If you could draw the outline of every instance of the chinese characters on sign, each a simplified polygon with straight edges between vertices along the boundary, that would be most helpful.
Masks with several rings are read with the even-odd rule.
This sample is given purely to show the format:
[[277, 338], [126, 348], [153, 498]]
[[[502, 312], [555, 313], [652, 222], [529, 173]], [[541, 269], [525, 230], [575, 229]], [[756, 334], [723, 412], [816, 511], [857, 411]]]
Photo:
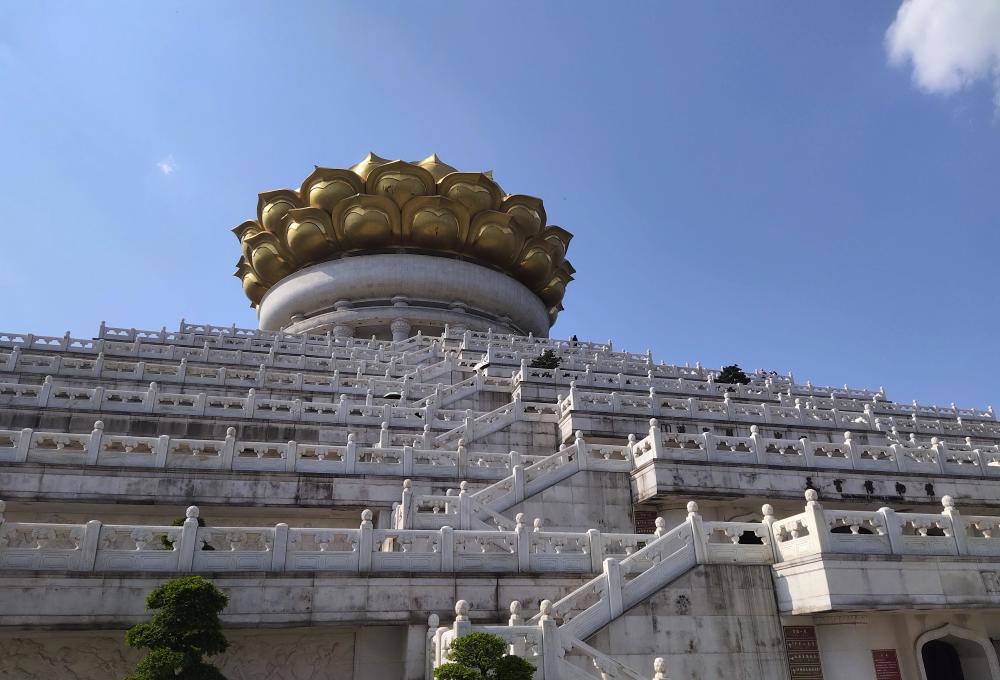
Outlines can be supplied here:
[[815, 630], [814, 626], [784, 626], [785, 643], [791, 680], [823, 680], [822, 671]]
[[872, 650], [872, 654], [876, 680], [902, 680], [901, 673], [898, 662], [897, 653], [895, 649], [879, 649], [877, 650]]

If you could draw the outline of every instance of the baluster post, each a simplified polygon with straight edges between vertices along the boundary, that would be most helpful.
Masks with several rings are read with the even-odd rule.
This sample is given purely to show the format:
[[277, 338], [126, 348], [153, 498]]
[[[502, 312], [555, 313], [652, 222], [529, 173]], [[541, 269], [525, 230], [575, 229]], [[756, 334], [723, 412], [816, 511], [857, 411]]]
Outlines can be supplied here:
[[285, 570], [287, 559], [289, 526], [285, 523], [279, 523], [275, 525], [272, 552], [271, 572], [281, 572]]
[[540, 628], [542, 651], [542, 664], [543, 678], [559, 678], [559, 672], [560, 658], [562, 654], [562, 648], [557, 625], [552, 616], [552, 602], [548, 600], [542, 600], [540, 608], [540, 616], [538, 624]]
[[236, 431], [234, 427], [228, 427], [222, 450], [220, 465], [221, 469], [226, 470], [232, 470], [234, 463], [236, 451]]
[[905, 549], [902, 539], [902, 525], [896, 512], [892, 509], [888, 507], [882, 507], [877, 510], [877, 514], [879, 515], [890, 544], [890, 550], [892, 554], [905, 554]]
[[297, 441], [291, 440], [287, 442], [284, 452], [284, 463], [286, 472], [292, 472], [295, 470], [298, 456]]
[[702, 517], [699, 512], [698, 504], [694, 501], [687, 502], [687, 516], [686, 520], [692, 534], [692, 539], [696, 560], [698, 564], [705, 564], [709, 562], [707, 538]]
[[942, 514], [948, 517], [956, 546], [957, 555], [966, 555], [970, 554], [968, 548], [968, 532], [966, 522], [956, 506], [953, 497], [949, 495], [942, 496], [941, 502], [943, 507]]
[[360, 525], [360, 529], [358, 545], [359, 557], [359, 573], [367, 573], [371, 571], [373, 546], [373, 526], [372, 522], [373, 514], [369, 508], [362, 511], [362, 521]]
[[830, 533], [824, 510], [818, 499], [818, 491], [810, 488], [805, 491], [806, 506], [805, 513], [809, 531], [813, 538], [813, 543], [816, 550], [821, 553], [826, 553], [830, 551]]
[[593, 572], [597, 573], [601, 572], [603, 563], [605, 550], [604, 541], [600, 531], [592, 528], [586, 532], [591, 558], [591, 568]]
[[344, 455], [345, 473], [350, 475], [355, 474], [357, 459], [357, 447], [355, 434], [353, 432], [348, 434], [347, 442]]
[[531, 535], [525, 523], [525, 518], [524, 513], [517, 513], [515, 520], [516, 524], [515, 529], [515, 536], [517, 551], [518, 572], [523, 573], [530, 571], [530, 545]]
[[101, 449], [104, 427], [104, 422], [99, 420], [95, 422], [87, 444], [87, 453], [85, 463], [87, 465], [96, 465], [98, 461]]
[[20, 432], [18, 439], [16, 452], [15, 453], [15, 462], [26, 462], [29, 453], [34, 432], [32, 428], [23, 428]]
[[195, 551], [197, 547], [197, 535], [199, 527], [198, 519], [200, 510], [197, 506], [192, 505], [187, 508], [185, 513], [186, 517], [182, 526], [179, 540], [178, 571], [183, 572], [190, 572], [193, 567], [193, 560]]
[[590, 458], [589, 447], [584, 437], [582, 430], [575, 430], [575, 440], [577, 469], [583, 471], [588, 469]]
[[764, 504], [762, 507], [762, 521], [767, 531], [767, 540], [772, 557], [772, 563], [776, 563], [780, 561], [780, 557], [777, 550], [773, 529], [773, 525], [776, 520], [772, 504]]
[[455, 570], [455, 552], [456, 554], [454, 531], [452, 527], [448, 526], [443, 526], [440, 530], [441, 569], [445, 573], [453, 573]]
[[611, 620], [621, 616], [624, 610], [622, 596], [622, 577], [620, 564], [616, 558], [606, 558], [603, 562], [603, 571], [610, 610]]
[[79, 567], [80, 571], [94, 571], [98, 549], [102, 523], [97, 520], [91, 520], [85, 525], [82, 539], [80, 545], [81, 553]]

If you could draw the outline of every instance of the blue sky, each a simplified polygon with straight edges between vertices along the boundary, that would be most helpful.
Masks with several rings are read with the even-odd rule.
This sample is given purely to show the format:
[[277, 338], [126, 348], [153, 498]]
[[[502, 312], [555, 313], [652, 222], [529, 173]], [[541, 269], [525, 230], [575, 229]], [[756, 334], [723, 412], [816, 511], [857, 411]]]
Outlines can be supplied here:
[[972, 0], [985, 14], [934, 21], [940, 0], [913, 0], [897, 20], [898, 2], [859, 3], [321, 2], [4, 3], [0, 8], [0, 202], [5, 207], [2, 330], [92, 336], [101, 319], [125, 327], [175, 327], [179, 319], [253, 326], [256, 320], [231, 272], [239, 251], [229, 228], [254, 215], [258, 191], [297, 186], [314, 164], [344, 168], [369, 152], [413, 161], [434, 152], [462, 170], [492, 169], [506, 191], [543, 197], [551, 221], [575, 233], [569, 255], [578, 271], [553, 334], [605, 340], [670, 361], [792, 370], [800, 381], [886, 387], [893, 399], [981, 406], [998, 400], [997, 254], [1000, 243], [1000, 124], [993, 78], [1000, 72], [1000, 26], [988, 0]]

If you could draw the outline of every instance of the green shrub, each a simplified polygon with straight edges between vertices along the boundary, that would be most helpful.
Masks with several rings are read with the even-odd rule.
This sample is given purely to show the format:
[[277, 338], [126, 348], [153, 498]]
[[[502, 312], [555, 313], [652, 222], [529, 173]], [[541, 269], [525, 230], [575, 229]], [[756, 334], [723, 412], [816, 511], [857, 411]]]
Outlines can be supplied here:
[[128, 646], [150, 650], [137, 666], [136, 671], [124, 680], [225, 680], [223, 674], [214, 666], [204, 661], [202, 657], [222, 653], [230, 646], [223, 633], [219, 614], [227, 605], [229, 597], [209, 581], [199, 576], [187, 576], [168, 581], [155, 588], [147, 597], [146, 608], [155, 611], [150, 622], [135, 625], [125, 634]]
[[552, 349], [545, 349], [541, 354], [533, 359], [529, 365], [531, 368], [554, 369], [558, 368], [561, 362], [561, 358], [555, 354]]
[[452, 644], [448, 652], [449, 661], [434, 670], [434, 680], [532, 680], [535, 668], [532, 664], [520, 657], [507, 654], [508, 645], [501, 637], [487, 633], [475, 632], [456, 639]]

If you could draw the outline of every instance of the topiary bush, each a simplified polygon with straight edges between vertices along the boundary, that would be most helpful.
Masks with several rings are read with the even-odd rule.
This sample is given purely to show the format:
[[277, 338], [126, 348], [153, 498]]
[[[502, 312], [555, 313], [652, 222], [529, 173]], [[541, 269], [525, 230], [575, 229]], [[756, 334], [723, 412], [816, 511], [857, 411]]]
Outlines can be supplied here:
[[219, 669], [203, 660], [203, 656], [210, 656], [224, 651], [230, 646], [223, 633], [219, 613], [228, 605], [229, 597], [209, 581], [199, 576], [187, 576], [170, 580], [155, 588], [147, 597], [146, 608], [155, 611], [150, 622], [134, 625], [125, 635], [128, 646], [150, 650], [137, 666], [136, 671], [123, 680], [227, 680]]
[[474, 632], [458, 638], [452, 643], [448, 652], [449, 662], [441, 665], [434, 670], [434, 680], [532, 680], [535, 669], [531, 663], [520, 657], [507, 654], [508, 643], [499, 636], [480, 632]]
[[715, 383], [738, 384], [749, 384], [751, 381], [750, 377], [742, 370], [738, 364], [733, 364], [722, 368], [720, 373], [714, 379]]
[[557, 369], [561, 362], [561, 358], [551, 349], [545, 349], [540, 355], [536, 357], [530, 362], [529, 367], [533, 368], [552, 369]]

